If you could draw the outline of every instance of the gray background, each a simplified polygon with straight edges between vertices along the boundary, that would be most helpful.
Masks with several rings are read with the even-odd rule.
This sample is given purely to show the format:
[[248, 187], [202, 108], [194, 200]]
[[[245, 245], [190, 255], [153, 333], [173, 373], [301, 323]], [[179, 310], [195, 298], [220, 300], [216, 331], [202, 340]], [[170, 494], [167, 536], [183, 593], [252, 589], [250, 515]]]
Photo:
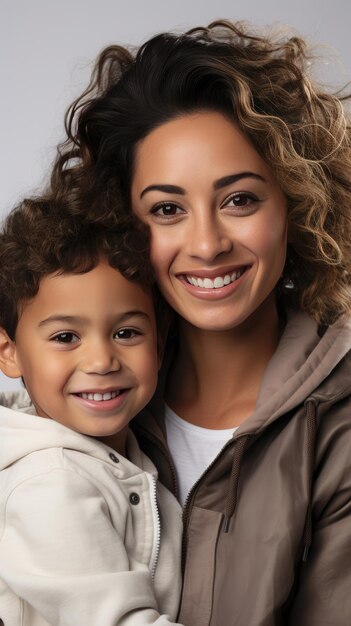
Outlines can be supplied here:
[[[288, 25], [309, 39], [316, 47], [316, 52], [321, 58], [317, 77], [338, 87], [351, 79], [351, 46], [350, 42], [351, 4], [348, 0], [249, 0], [235, 1], [181, 0], [170, 2], [163, 0], [49, 0], [0, 0], [0, 62], [1, 80], [0, 121], [0, 217], [4, 216], [21, 197], [39, 190], [46, 181], [55, 152], [55, 146], [63, 137], [63, 115], [68, 105], [85, 87], [90, 74], [92, 61], [104, 46], [113, 43], [138, 45], [151, 36], [163, 30], [183, 30], [192, 26], [205, 25], [216, 18], [228, 18], [248, 21], [257, 26], [276, 24]], [[0, 376], [0, 390], [18, 387], [18, 383]]]

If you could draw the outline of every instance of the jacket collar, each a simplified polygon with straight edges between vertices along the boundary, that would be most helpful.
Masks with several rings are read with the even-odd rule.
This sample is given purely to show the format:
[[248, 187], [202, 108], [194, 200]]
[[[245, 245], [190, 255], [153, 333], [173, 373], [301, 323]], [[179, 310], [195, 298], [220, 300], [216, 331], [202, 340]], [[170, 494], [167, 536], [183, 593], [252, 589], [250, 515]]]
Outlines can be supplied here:
[[[288, 311], [286, 326], [276, 351], [268, 364], [258, 397], [254, 413], [238, 428], [234, 435], [235, 439], [244, 435], [258, 433], [280, 417], [310, 399], [314, 399], [318, 402], [333, 401], [351, 393], [351, 366], [350, 359], [346, 358], [351, 348], [351, 318], [342, 318], [323, 332], [319, 329], [318, 324], [305, 313]], [[136, 418], [136, 429], [150, 432], [166, 446], [166, 435], [164, 419], [164, 401], [166, 382], [169, 369], [177, 349], [177, 338], [173, 337], [167, 345], [165, 357], [161, 370], [157, 390], [147, 409]], [[333, 371], [336, 372], [331, 381], [330, 376]]]

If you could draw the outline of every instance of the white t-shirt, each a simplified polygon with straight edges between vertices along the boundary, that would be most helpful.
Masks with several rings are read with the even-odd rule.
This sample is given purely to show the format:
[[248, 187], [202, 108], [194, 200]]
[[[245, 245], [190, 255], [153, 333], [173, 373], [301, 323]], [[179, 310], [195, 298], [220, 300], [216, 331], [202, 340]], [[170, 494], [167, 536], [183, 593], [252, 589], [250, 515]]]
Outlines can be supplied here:
[[225, 429], [220, 430], [203, 428], [192, 424], [184, 420], [180, 417], [167, 405], [165, 407], [165, 420], [168, 445], [175, 465], [180, 493], [180, 502], [183, 507], [188, 494], [192, 487], [219, 453], [224, 446], [232, 437], [237, 428]]

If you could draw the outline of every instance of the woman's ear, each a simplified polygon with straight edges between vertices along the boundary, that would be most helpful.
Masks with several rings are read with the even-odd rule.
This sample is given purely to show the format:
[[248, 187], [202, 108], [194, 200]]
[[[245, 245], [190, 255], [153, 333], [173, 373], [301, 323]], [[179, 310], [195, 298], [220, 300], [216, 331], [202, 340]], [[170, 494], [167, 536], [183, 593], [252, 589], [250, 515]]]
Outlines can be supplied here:
[[0, 368], [3, 373], [7, 376], [11, 378], [17, 378], [21, 377], [21, 372], [18, 367], [16, 357], [16, 349], [15, 342], [10, 339], [6, 331], [0, 326]]

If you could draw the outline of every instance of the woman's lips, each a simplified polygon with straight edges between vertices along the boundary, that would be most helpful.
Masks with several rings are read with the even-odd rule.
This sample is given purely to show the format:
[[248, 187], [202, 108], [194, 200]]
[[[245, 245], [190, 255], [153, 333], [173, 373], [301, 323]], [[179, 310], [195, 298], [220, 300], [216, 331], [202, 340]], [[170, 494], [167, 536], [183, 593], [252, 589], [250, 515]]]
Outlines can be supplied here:
[[223, 272], [219, 272], [219, 271], [206, 274], [202, 271], [197, 273], [191, 274], [193, 273], [179, 274], [177, 277], [186, 288], [189, 291], [198, 297], [203, 298], [215, 299], [224, 297], [230, 294], [237, 289], [244, 279], [249, 266], [242, 266], [242, 267]]
[[202, 277], [198, 275], [186, 274], [183, 275], [186, 281], [196, 287], [199, 287], [207, 289], [216, 289], [224, 287], [237, 280], [245, 271], [245, 266], [236, 270], [224, 273], [218, 274], [212, 277], [208, 276]]

